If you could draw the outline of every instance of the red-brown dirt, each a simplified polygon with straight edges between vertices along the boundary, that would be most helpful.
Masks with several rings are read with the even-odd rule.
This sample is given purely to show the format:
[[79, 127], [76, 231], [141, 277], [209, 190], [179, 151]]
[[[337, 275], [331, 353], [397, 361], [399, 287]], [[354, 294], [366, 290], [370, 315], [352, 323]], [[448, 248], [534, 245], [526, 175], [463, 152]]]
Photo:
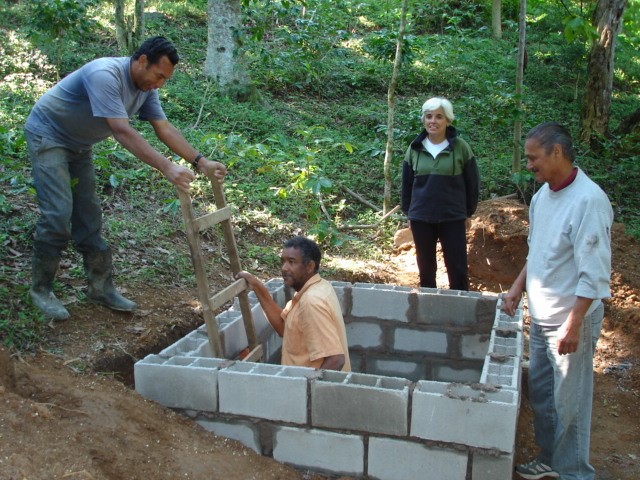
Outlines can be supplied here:
[[[80, 480], [189, 479], [193, 480], [296, 479], [318, 480], [324, 477], [288, 467], [256, 454], [234, 441], [212, 435], [180, 415], [138, 396], [132, 388], [132, 366], [134, 361], [169, 344], [202, 323], [195, 288], [173, 287], [164, 289], [146, 288], [126, 293], [140, 304], [136, 315], [114, 313], [93, 304], [70, 304], [71, 319], [51, 325], [46, 349], [30, 355], [0, 350], [0, 479], [33, 480], [58, 479]], [[617, 224], [613, 230], [613, 253], [612, 298], [606, 302], [606, 315], [596, 355], [592, 447], [592, 461], [601, 480], [630, 480], [640, 478], [640, 246]], [[498, 292], [507, 290], [522, 266], [526, 255], [527, 209], [516, 201], [496, 200], [482, 203], [468, 231], [471, 289]], [[417, 285], [417, 275], [411, 246], [398, 248], [387, 261], [350, 267], [329, 256], [328, 260], [343, 280], [373, 281], [404, 285]], [[516, 462], [524, 461], [535, 455], [531, 416], [524, 393], [518, 427]], [[445, 287], [446, 275], [441, 270], [438, 281]]]

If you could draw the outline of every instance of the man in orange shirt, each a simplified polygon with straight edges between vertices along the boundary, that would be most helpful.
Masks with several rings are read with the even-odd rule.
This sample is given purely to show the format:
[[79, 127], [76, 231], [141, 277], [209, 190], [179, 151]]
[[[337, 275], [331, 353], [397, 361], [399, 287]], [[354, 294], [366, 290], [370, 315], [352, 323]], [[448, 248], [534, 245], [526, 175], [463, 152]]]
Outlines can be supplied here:
[[269, 321], [278, 334], [283, 338], [281, 364], [286, 365], [301, 366], [322, 369], [351, 371], [344, 321], [339, 302], [332, 285], [318, 274], [321, 257], [320, 249], [316, 243], [304, 237], [295, 237], [285, 242], [281, 255], [281, 269], [284, 283], [295, 290], [294, 298], [282, 309], [273, 299], [271, 294], [264, 284], [253, 275], [244, 271], [239, 273], [236, 277], [245, 279], [250, 287], [256, 294]]

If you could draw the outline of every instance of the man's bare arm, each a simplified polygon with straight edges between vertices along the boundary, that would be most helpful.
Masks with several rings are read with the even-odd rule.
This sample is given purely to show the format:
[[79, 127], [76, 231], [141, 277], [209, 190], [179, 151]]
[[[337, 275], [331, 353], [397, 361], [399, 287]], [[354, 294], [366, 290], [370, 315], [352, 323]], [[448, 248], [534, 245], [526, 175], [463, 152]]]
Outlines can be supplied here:
[[282, 337], [284, 332], [284, 321], [281, 315], [283, 310], [273, 299], [272, 295], [263, 283], [253, 275], [245, 271], [241, 271], [235, 276], [238, 278], [242, 278], [246, 280], [250, 288], [254, 291], [267, 318], [278, 334]]

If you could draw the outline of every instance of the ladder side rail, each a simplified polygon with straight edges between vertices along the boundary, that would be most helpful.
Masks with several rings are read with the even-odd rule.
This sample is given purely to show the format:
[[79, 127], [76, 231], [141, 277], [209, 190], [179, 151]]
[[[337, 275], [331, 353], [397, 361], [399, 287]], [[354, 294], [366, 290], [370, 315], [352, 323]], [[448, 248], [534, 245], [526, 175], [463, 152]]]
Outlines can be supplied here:
[[178, 189], [178, 196], [180, 203], [193, 265], [195, 273], [199, 300], [202, 306], [204, 318], [210, 345], [215, 356], [222, 359], [224, 356], [217, 323], [214, 313], [215, 309], [211, 308], [209, 297], [209, 286], [206, 273], [204, 269], [204, 262], [201, 251], [199, 231], [194, 228], [194, 213], [191, 198], [189, 194]]

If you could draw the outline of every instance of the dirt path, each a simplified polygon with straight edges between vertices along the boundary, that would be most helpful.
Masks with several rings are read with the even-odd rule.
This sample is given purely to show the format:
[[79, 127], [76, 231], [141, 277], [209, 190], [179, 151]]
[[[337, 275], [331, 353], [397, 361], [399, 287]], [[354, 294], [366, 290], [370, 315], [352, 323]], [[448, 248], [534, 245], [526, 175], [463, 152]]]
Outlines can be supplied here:
[[[325, 477], [298, 471], [258, 455], [238, 443], [209, 434], [185, 418], [138, 396], [131, 388], [133, 361], [160, 350], [202, 323], [194, 289], [174, 288], [170, 289], [139, 289], [128, 294], [141, 305], [138, 314], [117, 314], [97, 306], [82, 304], [70, 306], [72, 318], [51, 328], [46, 352], [21, 356], [0, 350], [0, 479], [56, 479], [82, 480], [186, 479], [198, 480], [293, 479], [318, 480]], [[640, 477], [640, 247], [616, 225], [613, 236], [614, 249], [613, 298], [607, 302], [604, 326], [596, 357], [592, 449], [592, 459], [601, 480], [634, 480]], [[526, 209], [515, 202], [483, 202], [469, 232], [471, 285], [473, 290], [505, 291], [524, 262], [526, 251]], [[410, 245], [397, 250], [388, 263], [357, 267], [357, 271], [345, 271], [341, 279], [416, 285], [417, 273]], [[516, 461], [526, 461], [535, 454], [529, 407], [523, 400], [519, 422]], [[438, 282], [445, 287], [446, 274], [441, 270]]]

